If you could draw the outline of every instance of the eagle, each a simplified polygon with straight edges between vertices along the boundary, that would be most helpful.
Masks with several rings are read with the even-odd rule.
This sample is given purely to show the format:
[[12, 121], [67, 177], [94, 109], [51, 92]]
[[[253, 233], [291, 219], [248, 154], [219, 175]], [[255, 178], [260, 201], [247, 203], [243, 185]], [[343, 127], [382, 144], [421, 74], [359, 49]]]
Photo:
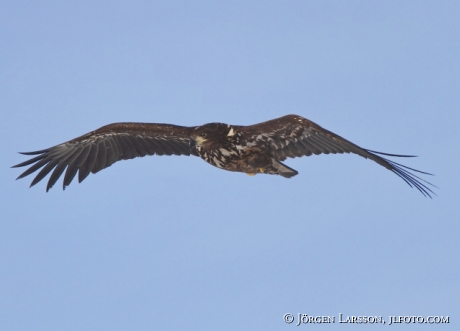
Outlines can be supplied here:
[[20, 154], [37, 156], [12, 167], [14, 168], [32, 165], [16, 179], [19, 179], [29, 175], [41, 168], [31, 183], [31, 188], [52, 171], [46, 187], [47, 192], [64, 172], [63, 189], [70, 184], [78, 171], [78, 181], [82, 182], [90, 173], [96, 173], [118, 161], [131, 159], [148, 155], [189, 155], [197, 156], [213, 166], [229, 171], [245, 173], [249, 175], [263, 174], [278, 175], [288, 179], [299, 173], [281, 162], [289, 158], [325, 154], [352, 153], [374, 161], [402, 178], [409, 186], [414, 187], [427, 197], [434, 193], [427, 185], [433, 185], [413, 173], [431, 174], [404, 166], [382, 156], [401, 157], [415, 157], [410, 155], [389, 154], [362, 148], [353, 143], [307, 119], [297, 115], [287, 115], [282, 117], [249, 126], [233, 125], [221, 123], [209, 123], [204, 125], [189, 127], [167, 124], [123, 122], [110, 124], [71, 140], [47, 149], [31, 152], [25, 152]]

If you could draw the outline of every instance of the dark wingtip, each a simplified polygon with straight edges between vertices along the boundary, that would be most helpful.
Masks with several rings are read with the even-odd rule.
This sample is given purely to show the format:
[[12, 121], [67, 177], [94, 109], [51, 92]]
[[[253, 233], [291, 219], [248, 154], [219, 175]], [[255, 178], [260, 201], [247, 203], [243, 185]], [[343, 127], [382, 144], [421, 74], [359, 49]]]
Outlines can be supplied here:
[[[393, 154], [378, 152], [371, 150], [365, 149], [366, 151], [371, 153], [389, 156], [400, 157], [417, 157], [419, 156], [409, 155], [405, 155]], [[434, 174], [433, 174], [415, 169], [413, 168], [402, 165], [393, 161], [387, 160], [389, 159], [381, 158], [388, 162], [393, 163], [410, 170], [427, 175], [434, 176]], [[429, 183], [429, 184], [434, 186], [433, 184]]]
[[366, 151], [377, 154], [389, 156], [396, 157], [419, 157], [415, 155], [407, 155], [393, 154], [380, 152], [367, 149], [366, 150]]
[[24, 162], [11, 166], [11, 168], [17, 168], [22, 167], [28, 164], [23, 164], [25, 163], [28, 161]]
[[430, 185], [437, 188], [435, 185], [404, 169], [404, 168], [419, 172], [420, 173], [429, 174], [415, 169], [413, 169], [397, 163], [390, 160], [385, 160], [392, 165], [393, 168], [392, 171], [405, 181], [409, 186], [417, 188], [424, 196], [432, 198], [431, 194], [437, 196], [436, 193], [424, 184]]
[[381, 160], [385, 161], [390, 167], [385, 166], [384, 164], [379, 163], [384, 166], [400, 177], [402, 179], [411, 187], [415, 188], [419, 191], [426, 197], [428, 197], [432, 199], [432, 195], [437, 196], [427, 185], [437, 188], [437, 186], [431, 183], [411, 172], [411, 171], [427, 175], [435, 176], [433, 174], [422, 171], [412, 168], [408, 167], [393, 161], [377, 155], [378, 154], [387, 156], [400, 157], [417, 157], [415, 156], [384, 153], [366, 149], [367, 152]]
[[43, 150], [28, 152], [18, 152], [19, 154], [26, 155], [33, 155], [42, 154], [49, 151], [49, 149], [45, 149]]
[[[18, 154], [25, 155], [36, 155], [43, 154], [49, 152], [49, 149], [44, 149], [44, 150], [29, 152], [18, 152]], [[11, 168], [16, 168], [28, 165], [35, 162], [35, 160], [38, 160], [38, 157], [15, 165], [11, 166]]]

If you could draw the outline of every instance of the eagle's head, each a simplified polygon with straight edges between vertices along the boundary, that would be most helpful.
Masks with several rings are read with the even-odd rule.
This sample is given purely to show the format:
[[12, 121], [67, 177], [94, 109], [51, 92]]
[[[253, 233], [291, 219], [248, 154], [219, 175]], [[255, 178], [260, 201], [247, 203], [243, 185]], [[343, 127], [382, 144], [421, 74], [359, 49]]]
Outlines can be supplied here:
[[229, 134], [232, 135], [233, 129], [230, 125], [222, 123], [210, 123], [195, 128], [192, 133], [192, 137], [197, 147], [203, 148], [207, 150], [213, 149], [221, 147], [228, 142], [228, 138]]

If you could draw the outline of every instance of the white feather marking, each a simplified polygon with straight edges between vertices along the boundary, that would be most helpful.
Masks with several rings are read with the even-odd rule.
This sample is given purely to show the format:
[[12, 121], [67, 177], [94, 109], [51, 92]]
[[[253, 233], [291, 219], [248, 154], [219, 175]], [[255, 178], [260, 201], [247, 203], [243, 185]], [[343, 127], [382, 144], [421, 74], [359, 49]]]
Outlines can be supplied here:
[[222, 168], [222, 161], [221, 161], [216, 157], [214, 157], [213, 160], [216, 166], [220, 168]]
[[226, 156], [230, 156], [230, 152], [228, 150], [221, 148], [220, 151], [222, 155]]

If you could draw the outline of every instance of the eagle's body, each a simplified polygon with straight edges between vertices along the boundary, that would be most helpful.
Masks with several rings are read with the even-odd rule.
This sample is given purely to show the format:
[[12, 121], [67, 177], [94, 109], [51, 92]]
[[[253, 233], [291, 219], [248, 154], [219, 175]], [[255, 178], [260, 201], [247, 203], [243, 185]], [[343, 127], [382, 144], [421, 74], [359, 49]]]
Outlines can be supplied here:
[[239, 126], [220, 123], [211, 123], [194, 127], [186, 127], [167, 124], [127, 123], [117, 123], [111, 124], [69, 141], [48, 149], [21, 154], [38, 156], [14, 166], [14, 168], [34, 164], [17, 178], [22, 178], [42, 168], [30, 185], [33, 186], [53, 170], [48, 182], [47, 191], [52, 187], [65, 170], [63, 185], [64, 189], [72, 180], [78, 171], [79, 182], [83, 181], [90, 173], [95, 173], [119, 161], [147, 155], [194, 155], [221, 169], [253, 175], [260, 173], [278, 175], [289, 178], [298, 174], [296, 170], [290, 168], [282, 163], [287, 157], [298, 157], [319, 154], [354, 153], [374, 161], [396, 174], [411, 186], [415, 186], [422, 194], [430, 197], [431, 189], [420, 181], [427, 182], [405, 169], [428, 174], [404, 166], [384, 158], [376, 154], [403, 157], [410, 157], [405, 155], [386, 154], [364, 149], [304, 118], [296, 115], [288, 115], [280, 118], [249, 126]]
[[267, 144], [263, 141], [258, 144], [252, 144], [246, 140], [240, 126], [233, 126], [221, 123], [211, 123], [196, 128], [193, 133], [193, 140], [198, 155], [207, 162], [219, 168], [230, 171], [247, 173], [249, 175], [254, 175], [258, 173], [277, 174], [289, 178], [297, 174], [297, 171], [289, 168], [277, 161], [271, 154]]

